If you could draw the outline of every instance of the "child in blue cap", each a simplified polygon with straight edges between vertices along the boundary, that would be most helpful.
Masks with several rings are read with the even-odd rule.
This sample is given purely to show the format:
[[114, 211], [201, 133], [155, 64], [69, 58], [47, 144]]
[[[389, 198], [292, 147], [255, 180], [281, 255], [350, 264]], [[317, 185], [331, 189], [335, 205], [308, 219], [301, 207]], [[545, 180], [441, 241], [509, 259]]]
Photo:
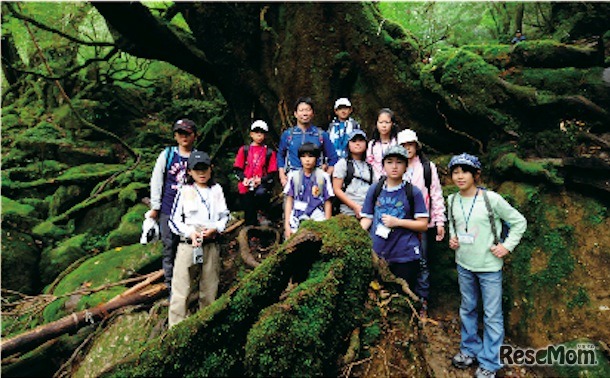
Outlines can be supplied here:
[[[449, 247], [456, 251], [456, 259], [459, 285], [461, 294], [460, 316], [461, 322], [461, 336], [460, 351], [452, 359], [452, 365], [463, 369], [471, 367], [477, 360], [479, 364], [474, 377], [495, 377], [497, 371], [502, 367], [499, 356], [500, 348], [504, 339], [504, 328], [502, 306], [502, 274], [503, 258], [517, 246], [527, 226], [526, 219], [501, 196], [476, 185], [481, 173], [481, 165], [479, 159], [475, 156], [464, 153], [452, 157], [448, 167], [452, 180], [459, 189], [458, 193], [449, 196], [448, 201], [449, 228], [450, 234]], [[483, 301], [484, 319], [484, 332], [482, 340], [478, 334], [478, 319], [477, 306], [480, 292]], [[504, 242], [499, 242], [497, 230], [501, 230], [501, 220], [508, 222], [511, 226], [508, 236]]]

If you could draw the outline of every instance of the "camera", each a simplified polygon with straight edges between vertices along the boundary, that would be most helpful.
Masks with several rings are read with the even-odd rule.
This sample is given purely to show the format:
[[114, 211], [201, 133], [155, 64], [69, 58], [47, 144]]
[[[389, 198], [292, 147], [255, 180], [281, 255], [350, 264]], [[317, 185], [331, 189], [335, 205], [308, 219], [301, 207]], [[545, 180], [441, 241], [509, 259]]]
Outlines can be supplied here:
[[251, 180], [249, 183], [249, 189], [250, 191], [254, 191], [255, 187], [254, 186], [254, 180]]
[[[193, 248], [193, 264], [203, 264], [203, 250], [201, 245], [198, 246]], [[202, 239], [197, 239], [197, 240], [200, 244], [202, 241]]]

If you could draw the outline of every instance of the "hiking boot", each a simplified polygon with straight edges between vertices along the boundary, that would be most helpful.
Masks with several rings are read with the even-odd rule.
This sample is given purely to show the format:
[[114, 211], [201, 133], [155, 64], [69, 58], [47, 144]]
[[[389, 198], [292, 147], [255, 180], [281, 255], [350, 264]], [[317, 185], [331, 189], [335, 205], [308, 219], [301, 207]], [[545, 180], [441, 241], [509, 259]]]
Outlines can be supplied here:
[[461, 369], [465, 369], [471, 366], [475, 363], [475, 358], [464, 354], [461, 351], [452, 358], [452, 365], [457, 368]]
[[496, 373], [488, 370], [481, 367], [478, 367], [474, 375], [475, 378], [494, 378], [496, 377]]

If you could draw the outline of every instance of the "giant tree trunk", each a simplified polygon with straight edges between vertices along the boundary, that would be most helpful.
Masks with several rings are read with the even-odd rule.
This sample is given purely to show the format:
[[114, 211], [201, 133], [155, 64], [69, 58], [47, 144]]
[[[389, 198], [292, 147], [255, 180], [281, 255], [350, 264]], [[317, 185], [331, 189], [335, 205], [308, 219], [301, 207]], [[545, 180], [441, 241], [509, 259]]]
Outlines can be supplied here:
[[[400, 27], [382, 18], [375, 5], [368, 3], [176, 3], [192, 32], [192, 40], [152, 16], [146, 7], [138, 3], [112, 3], [94, 2], [93, 4], [106, 19], [122, 49], [137, 56], [164, 60], [201, 78], [219, 88], [228, 102], [241, 128], [253, 117], [270, 120], [278, 133], [288, 120], [277, 110], [286, 107], [288, 115], [292, 115], [294, 101], [300, 96], [311, 96], [317, 106], [316, 123], [325, 126], [332, 111], [329, 107], [338, 96], [350, 96], [355, 106], [356, 115], [366, 125], [372, 124], [377, 110], [382, 107], [391, 107], [404, 119], [409, 119], [411, 114], [425, 99], [418, 95], [419, 89], [408, 83], [416, 83], [417, 74], [409, 69], [418, 57], [417, 47]], [[426, 107], [433, 111], [432, 103]]]

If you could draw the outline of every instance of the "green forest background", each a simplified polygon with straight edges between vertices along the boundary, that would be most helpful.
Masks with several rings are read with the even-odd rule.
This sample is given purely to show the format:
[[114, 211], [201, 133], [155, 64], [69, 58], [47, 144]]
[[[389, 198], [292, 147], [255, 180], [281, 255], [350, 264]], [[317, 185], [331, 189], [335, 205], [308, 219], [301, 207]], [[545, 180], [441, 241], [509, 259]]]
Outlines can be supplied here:
[[[481, 155], [485, 167], [484, 184], [499, 192], [528, 217], [529, 229], [506, 271], [504, 299], [508, 337], [516, 344], [535, 347], [586, 340], [596, 344], [603, 364], [580, 373], [607, 377], [610, 336], [608, 316], [610, 244], [608, 233], [610, 118], [610, 5], [606, 3], [497, 2], [402, 2], [311, 4], [214, 4], [146, 2], [122, 10], [135, 10], [177, 36], [201, 62], [186, 67], [162, 53], [175, 47], [152, 40], [152, 49], [140, 43], [151, 30], [136, 22], [122, 29], [103, 4], [80, 2], [2, 2], [2, 339], [9, 339], [78, 311], [103, 304], [130, 287], [131, 283], [104, 286], [160, 269], [160, 246], [138, 244], [153, 163], [164, 146], [174, 144], [170, 129], [177, 118], [188, 117], [197, 123], [200, 134], [196, 147], [211, 153], [235, 219], [241, 218], [231, 167], [238, 147], [247, 140], [248, 124], [259, 117], [273, 125], [268, 142], [276, 147], [281, 130], [293, 123], [291, 104], [299, 95], [312, 95], [316, 103], [316, 124], [325, 125], [331, 119], [333, 99], [347, 95], [355, 105], [355, 115], [368, 133], [373, 131], [376, 111], [383, 106], [397, 110], [400, 125], [415, 128], [432, 160], [439, 166], [445, 195], [455, 192], [443, 169], [451, 155], [465, 151]], [[367, 244], [358, 242], [353, 249], [333, 249], [313, 265], [310, 282], [299, 290], [324, 294], [325, 300], [301, 311], [307, 316], [344, 311], [340, 344], [325, 343], [334, 324], [331, 317], [319, 323], [319, 333], [309, 335], [323, 343], [301, 351], [302, 361], [282, 348], [275, 357], [259, 350], [276, 324], [283, 324], [300, 337], [299, 319], [279, 314], [285, 304], [271, 294], [260, 294], [268, 306], [246, 316], [247, 305], [227, 299], [199, 314], [165, 345], [162, 324], [167, 310], [158, 301], [144, 311], [141, 307], [14, 355], [2, 356], [2, 373], [8, 376], [100, 373], [94, 361], [105, 361], [111, 374], [238, 374], [263, 375], [338, 374], [337, 359], [346, 350], [348, 327], [359, 328], [361, 346], [354, 359], [370, 358], [374, 345], [381, 346], [399, 322], [402, 332], [416, 332], [395, 319], [412, 310], [404, 298], [391, 303], [364, 278], [381, 281], [357, 255]], [[219, 324], [224, 310], [258, 324], [239, 323], [244, 335], [231, 339], [241, 350], [217, 348], [228, 353], [194, 366], [184, 366], [188, 355], [159, 352], [169, 344], [187, 349], [198, 339], [188, 336], [204, 324]], [[440, 315], [457, 311], [454, 258], [444, 243], [433, 247], [433, 309]], [[269, 282], [236, 260], [222, 290], [233, 300], [242, 290], [259, 292], [285, 281]], [[340, 266], [364, 279], [344, 288], [345, 277], [330, 277], [328, 271]], [[399, 359], [404, 368], [428, 352], [414, 343]], [[315, 231], [341, 234], [358, 226], [340, 219]], [[291, 59], [302, 48], [316, 53], [313, 65], [299, 68]], [[572, 376], [579, 373], [572, 368], [528, 372], [528, 374]], [[129, 355], [141, 347], [149, 370], [139, 370]], [[273, 264], [291, 264], [286, 247], [264, 269], [280, 269]], [[225, 247], [227, 261], [237, 253], [233, 235], [228, 235]], [[519, 29], [528, 39], [515, 46], [509, 42]], [[350, 245], [349, 239], [322, 240], [323, 245]], [[287, 298], [289, 305], [303, 309], [301, 299]], [[209, 29], [193, 21], [197, 16], [210, 21]], [[354, 294], [358, 288], [369, 291], [369, 300]], [[249, 51], [250, 37], [261, 43]], [[100, 351], [113, 344], [112, 356]], [[422, 366], [417, 375], [432, 375]], [[230, 81], [238, 76], [243, 87]], [[224, 362], [227, 370], [213, 370]], [[386, 283], [387, 291], [401, 292]], [[347, 233], [356, 241], [363, 235]]]

